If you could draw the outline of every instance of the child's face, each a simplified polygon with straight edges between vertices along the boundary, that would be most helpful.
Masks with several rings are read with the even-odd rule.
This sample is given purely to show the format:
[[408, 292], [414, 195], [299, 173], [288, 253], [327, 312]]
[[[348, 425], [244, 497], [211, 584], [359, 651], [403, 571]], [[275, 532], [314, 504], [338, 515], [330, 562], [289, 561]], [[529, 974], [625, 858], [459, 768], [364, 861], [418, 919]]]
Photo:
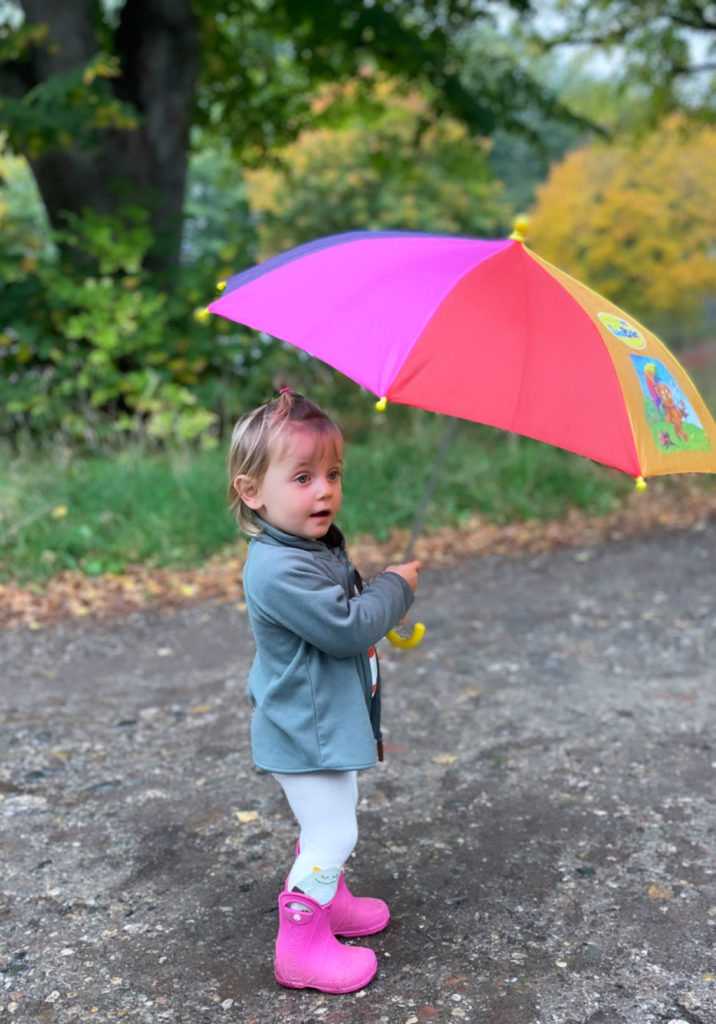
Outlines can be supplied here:
[[342, 486], [343, 442], [339, 433], [319, 434], [307, 427], [296, 425], [287, 428], [273, 444], [268, 468], [262, 481], [243, 494], [245, 502], [269, 524], [283, 531], [305, 539], [321, 539], [337, 517], [341, 505]]

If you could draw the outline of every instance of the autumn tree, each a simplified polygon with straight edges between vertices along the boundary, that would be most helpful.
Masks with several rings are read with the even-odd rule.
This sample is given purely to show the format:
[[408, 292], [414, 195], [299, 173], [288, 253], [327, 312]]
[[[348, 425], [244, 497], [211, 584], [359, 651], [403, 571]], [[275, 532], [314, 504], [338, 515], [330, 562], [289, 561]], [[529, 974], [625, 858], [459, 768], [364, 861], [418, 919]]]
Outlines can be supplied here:
[[716, 255], [712, 244], [716, 234], [716, 128], [706, 127], [685, 133], [683, 121], [674, 115], [637, 145], [631, 139], [611, 144], [593, 143], [568, 155], [538, 190], [527, 242], [536, 252], [583, 281], [652, 327], [663, 331], [674, 342], [683, 341], [702, 321], [706, 302], [716, 291]]

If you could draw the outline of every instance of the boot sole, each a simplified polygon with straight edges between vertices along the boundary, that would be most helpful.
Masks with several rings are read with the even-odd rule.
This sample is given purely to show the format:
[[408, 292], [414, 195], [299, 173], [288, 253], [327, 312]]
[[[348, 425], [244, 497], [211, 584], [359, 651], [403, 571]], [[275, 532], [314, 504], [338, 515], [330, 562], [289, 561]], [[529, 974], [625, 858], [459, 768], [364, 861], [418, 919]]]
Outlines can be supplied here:
[[365, 987], [373, 980], [377, 973], [377, 964], [376, 968], [361, 981], [347, 986], [337, 986], [333, 987], [325, 986], [309, 982], [304, 983], [296, 981], [284, 980], [274, 969], [274, 973], [276, 981], [283, 986], [295, 989], [313, 989], [331, 994], [342, 994], [357, 991]]

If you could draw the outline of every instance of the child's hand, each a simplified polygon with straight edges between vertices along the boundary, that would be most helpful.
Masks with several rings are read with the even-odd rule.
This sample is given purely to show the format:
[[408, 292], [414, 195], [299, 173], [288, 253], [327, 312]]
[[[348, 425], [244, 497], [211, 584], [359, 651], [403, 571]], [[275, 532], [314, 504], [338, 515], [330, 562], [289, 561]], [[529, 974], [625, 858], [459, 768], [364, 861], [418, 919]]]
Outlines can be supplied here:
[[409, 562], [398, 565], [390, 565], [383, 571], [390, 572], [394, 572], [403, 578], [408, 584], [413, 592], [417, 591], [418, 579], [418, 573], [423, 566], [423, 562], [419, 560]]

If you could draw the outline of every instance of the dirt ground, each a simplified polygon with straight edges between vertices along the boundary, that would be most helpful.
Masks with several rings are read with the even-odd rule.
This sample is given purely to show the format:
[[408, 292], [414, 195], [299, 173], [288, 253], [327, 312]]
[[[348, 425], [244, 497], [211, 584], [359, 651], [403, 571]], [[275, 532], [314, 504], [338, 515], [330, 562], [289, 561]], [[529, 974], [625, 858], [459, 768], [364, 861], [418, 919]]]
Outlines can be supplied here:
[[209, 602], [162, 613], [146, 609], [108, 622], [66, 621], [43, 628], [0, 631], [0, 801], [2, 872], [0, 912], [0, 1020], [29, 1024], [117, 1021], [188, 1024], [319, 1024], [445, 1024], [716, 1024], [716, 745], [714, 740], [716, 623], [716, 522], [711, 518], [688, 528], [516, 557], [493, 554], [423, 571], [416, 613], [428, 627], [423, 644], [405, 653], [383, 645], [386, 762], [361, 776], [360, 841], [346, 875], [353, 891], [383, 896], [392, 909], [388, 930], [367, 940], [379, 957], [379, 975], [365, 991], [343, 997], [279, 988], [271, 973], [277, 897], [291, 859], [296, 830], [275, 782], [251, 766], [245, 684], [253, 648], [245, 612], [237, 601]]

